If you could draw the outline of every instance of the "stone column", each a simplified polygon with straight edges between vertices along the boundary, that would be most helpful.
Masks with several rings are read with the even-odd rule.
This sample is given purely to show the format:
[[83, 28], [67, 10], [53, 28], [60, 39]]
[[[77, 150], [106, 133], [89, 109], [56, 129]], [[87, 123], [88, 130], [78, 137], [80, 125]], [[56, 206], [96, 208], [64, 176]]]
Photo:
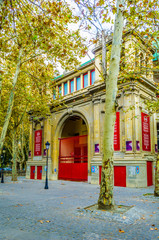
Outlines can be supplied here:
[[133, 133], [132, 135], [133, 127], [133, 120], [132, 122], [133, 116], [132, 111], [130, 107], [132, 103], [131, 102], [132, 98], [132, 94], [127, 92], [126, 92], [124, 96], [124, 110], [126, 111], [125, 114], [125, 140], [126, 152], [128, 153], [132, 153], [133, 149]]
[[101, 147], [101, 133], [100, 135], [101, 129], [100, 130], [101, 126], [100, 127], [101, 120], [100, 122], [101, 114], [101, 109], [100, 105], [101, 105], [100, 101], [100, 97], [98, 98], [99, 97], [92, 99], [93, 103], [93, 139], [93, 147], [92, 145], [93, 151], [93, 157], [91, 160], [91, 171], [92, 169], [91, 176], [91, 183], [94, 184], [92, 183], [98, 184], [99, 182], [99, 166], [103, 165], [102, 164]]
[[99, 82], [102, 78], [101, 79], [102, 69], [101, 60], [101, 56], [100, 52], [97, 52], [95, 55], [95, 83]]
[[[50, 146], [48, 152], [48, 176], [50, 179], [50, 175], [52, 174], [52, 168], [51, 153], [51, 147], [52, 149], [51, 142], [51, 126], [50, 121], [49, 119], [45, 119], [44, 122], [44, 132], [43, 145], [43, 149], [46, 149], [45, 143], [48, 141], [50, 144]], [[44, 161], [46, 161], [47, 153], [44, 157]]]
[[81, 84], [81, 88], [82, 90], [84, 86], [83, 85], [83, 74], [80, 75]]
[[90, 79], [91, 81], [90, 75], [90, 71], [88, 71], [88, 86], [90, 86]]

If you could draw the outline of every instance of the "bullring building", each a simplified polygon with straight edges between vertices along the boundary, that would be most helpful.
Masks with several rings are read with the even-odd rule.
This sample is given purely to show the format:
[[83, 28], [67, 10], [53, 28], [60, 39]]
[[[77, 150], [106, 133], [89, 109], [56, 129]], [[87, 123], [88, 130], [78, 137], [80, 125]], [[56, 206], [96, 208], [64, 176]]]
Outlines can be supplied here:
[[[100, 184], [101, 178], [103, 132], [105, 109], [105, 94], [106, 88], [104, 80], [101, 77], [101, 45], [99, 41], [94, 50], [94, 58], [82, 65], [77, 69], [55, 78], [53, 82], [56, 86], [56, 90], [53, 97], [56, 98], [62, 96], [63, 105], [57, 110], [52, 109], [51, 117], [47, 119], [40, 118], [39, 121], [34, 121], [30, 117], [30, 131], [29, 154], [29, 159], [27, 163], [27, 170], [26, 177], [33, 179], [45, 179], [46, 161], [46, 150], [45, 143], [50, 141], [50, 147], [48, 153], [48, 172], [49, 180], [57, 180], [86, 181], [95, 184]], [[146, 107], [146, 101], [156, 100], [156, 88], [155, 81], [159, 80], [158, 75], [154, 76], [148, 64], [153, 67], [153, 61], [148, 57], [154, 54], [153, 49], [148, 48], [145, 41], [136, 33], [129, 31], [123, 37], [123, 42], [122, 57], [124, 54], [124, 71], [121, 70], [118, 83], [118, 93], [117, 98], [118, 106], [116, 112], [116, 119], [114, 131], [114, 185], [125, 187], [144, 187], [152, 185], [154, 181], [154, 177], [157, 152], [157, 115], [149, 113]], [[107, 42], [108, 50], [111, 43], [111, 38]], [[131, 71], [131, 77], [124, 77], [129, 75], [129, 71]], [[109, 59], [109, 50], [107, 53]], [[126, 76], [123, 72], [126, 71]]]

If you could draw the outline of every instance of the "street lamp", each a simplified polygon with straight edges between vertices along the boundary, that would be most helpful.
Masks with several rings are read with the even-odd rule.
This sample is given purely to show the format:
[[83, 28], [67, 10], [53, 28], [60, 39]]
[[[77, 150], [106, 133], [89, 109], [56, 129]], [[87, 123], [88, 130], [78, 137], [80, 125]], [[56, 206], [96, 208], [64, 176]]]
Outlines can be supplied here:
[[50, 144], [48, 141], [45, 143], [47, 152], [46, 166], [46, 176], [45, 185], [44, 189], [48, 189], [48, 151]]
[[3, 170], [4, 165], [5, 153], [6, 151], [4, 146], [2, 151], [3, 155], [0, 156], [2, 157], [3, 156], [2, 170], [1, 177], [1, 183], [4, 183], [4, 179]]

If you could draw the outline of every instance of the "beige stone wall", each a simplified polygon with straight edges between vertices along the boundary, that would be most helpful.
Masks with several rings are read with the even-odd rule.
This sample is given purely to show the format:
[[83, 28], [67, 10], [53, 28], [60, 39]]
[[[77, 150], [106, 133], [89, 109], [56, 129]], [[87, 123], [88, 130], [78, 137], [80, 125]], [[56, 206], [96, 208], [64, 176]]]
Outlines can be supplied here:
[[[53, 111], [50, 118], [40, 121], [40, 123], [30, 121], [30, 130], [29, 149], [31, 152], [27, 165], [27, 178], [30, 178], [30, 166], [36, 166], [35, 177], [37, 173], [37, 166], [43, 166], [43, 179], [45, 179], [45, 173], [44, 168], [46, 164], [46, 157], [43, 153], [45, 148], [45, 144], [48, 140], [51, 143], [49, 151], [49, 179], [52, 180], [58, 179], [59, 147], [59, 138], [64, 137], [68, 137], [77, 133], [80, 135], [88, 134], [88, 181], [97, 184], [99, 183], [99, 169], [102, 164], [102, 154], [103, 132], [105, 114], [105, 85], [101, 77], [101, 59], [100, 50], [97, 50], [95, 54], [95, 63], [91, 62], [77, 71], [72, 71], [57, 79], [57, 85], [62, 84], [62, 90], [63, 88], [64, 82], [68, 82], [68, 88], [69, 86], [69, 81], [73, 79], [76, 80], [76, 77], [81, 76], [81, 84], [83, 84], [83, 74], [88, 72], [88, 87], [64, 96], [65, 104], [60, 107], [57, 111]], [[155, 144], [157, 143], [156, 116], [154, 115], [150, 116], [151, 152], [143, 152], [142, 146], [141, 112], [147, 113], [145, 104], [145, 100], [155, 99], [155, 87], [154, 83], [146, 79], [137, 79], [139, 80], [120, 83], [119, 88], [119, 93], [117, 97], [118, 105], [117, 111], [120, 112], [120, 151], [114, 152], [114, 166], [126, 166], [126, 185], [129, 187], [147, 187], [147, 161], [152, 161], [154, 170], [156, 154], [155, 151]], [[43, 129], [42, 154], [41, 158], [34, 157], [34, 131], [38, 129]], [[129, 48], [129, 53], [134, 54], [134, 47], [137, 41], [128, 38], [125, 48]], [[95, 68], [95, 82], [91, 87], [90, 82], [90, 71]], [[80, 119], [75, 123], [77, 124], [69, 122], [67, 126], [65, 125], [70, 117], [73, 117], [76, 116]], [[132, 151], [126, 151], [126, 141], [132, 141]], [[139, 141], [140, 145], [140, 150], [136, 150], [136, 141]], [[95, 144], [99, 144], [99, 153], [95, 152]], [[92, 165], [96, 168], [95, 172], [91, 172]], [[139, 173], [136, 173], [136, 167], [139, 166]], [[83, 120], [86, 124], [85, 125], [81, 124]], [[128, 63], [132, 60], [129, 58]]]

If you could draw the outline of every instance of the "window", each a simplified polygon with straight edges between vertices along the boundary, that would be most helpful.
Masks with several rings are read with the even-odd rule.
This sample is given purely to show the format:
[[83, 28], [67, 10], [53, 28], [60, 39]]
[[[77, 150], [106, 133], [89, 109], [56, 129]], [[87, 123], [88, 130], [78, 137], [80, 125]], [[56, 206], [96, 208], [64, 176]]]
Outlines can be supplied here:
[[143, 53], [140, 53], [140, 72], [143, 73], [144, 71], [144, 58]]
[[91, 74], [90, 77], [90, 83], [91, 85], [94, 84], [95, 80], [95, 70], [92, 70], [90, 74]]
[[58, 87], [58, 95], [61, 96], [62, 94], [62, 88], [60, 84]]
[[67, 82], [65, 82], [64, 85], [64, 94], [65, 96], [68, 92]]
[[70, 80], [70, 93], [74, 92], [74, 80]]
[[78, 77], [76, 79], [76, 90], [80, 90], [81, 88], [81, 79], [82, 78]]
[[88, 86], [88, 73], [87, 73], [83, 75], [83, 86], [84, 88]]
[[53, 100], [56, 99], [56, 89], [54, 89], [53, 92]]

